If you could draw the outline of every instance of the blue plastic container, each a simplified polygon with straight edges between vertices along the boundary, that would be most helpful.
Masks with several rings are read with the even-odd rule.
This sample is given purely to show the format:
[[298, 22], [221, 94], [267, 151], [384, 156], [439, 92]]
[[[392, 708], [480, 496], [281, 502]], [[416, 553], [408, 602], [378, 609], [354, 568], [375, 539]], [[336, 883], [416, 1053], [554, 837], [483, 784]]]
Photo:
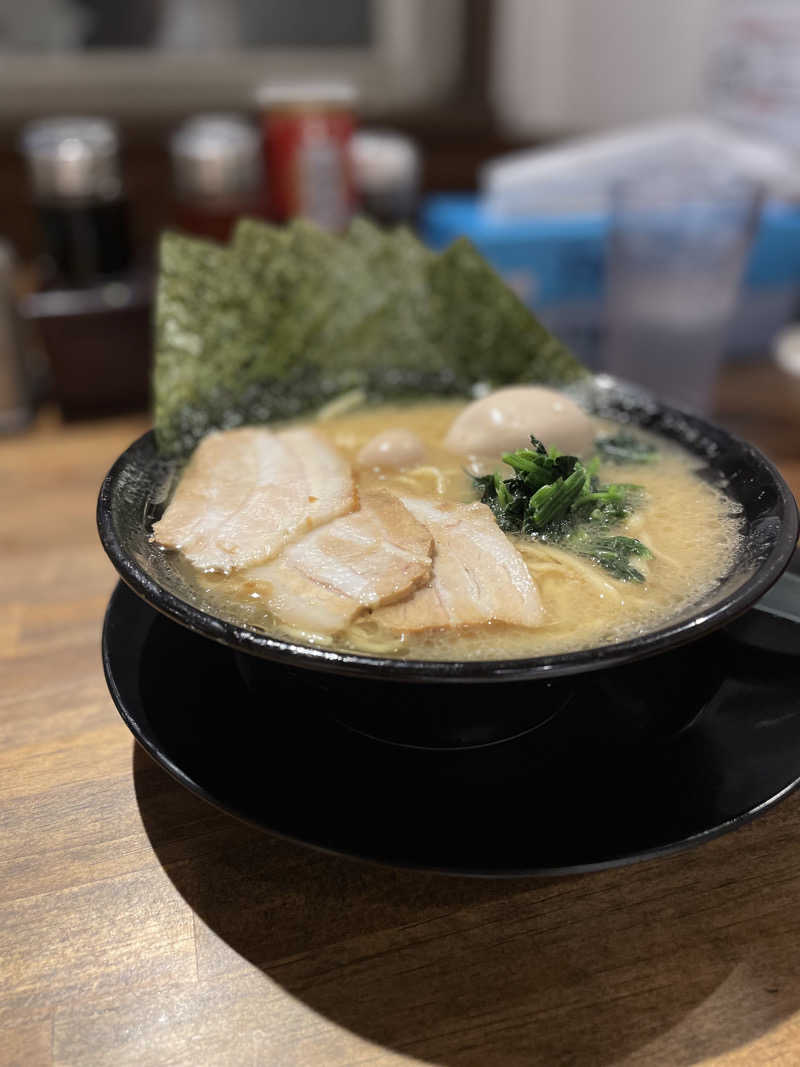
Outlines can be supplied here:
[[[494, 217], [484, 211], [477, 195], [440, 195], [430, 196], [423, 207], [422, 236], [433, 248], [442, 248], [459, 236], [466, 235], [527, 304], [591, 366], [598, 367], [604, 331], [603, 316], [604, 248], [610, 217], [596, 214], [507, 220]], [[793, 317], [800, 298], [800, 208], [772, 200], [765, 206], [745, 274], [742, 290], [729, 337], [728, 351], [732, 358], [767, 352], [775, 333]]]

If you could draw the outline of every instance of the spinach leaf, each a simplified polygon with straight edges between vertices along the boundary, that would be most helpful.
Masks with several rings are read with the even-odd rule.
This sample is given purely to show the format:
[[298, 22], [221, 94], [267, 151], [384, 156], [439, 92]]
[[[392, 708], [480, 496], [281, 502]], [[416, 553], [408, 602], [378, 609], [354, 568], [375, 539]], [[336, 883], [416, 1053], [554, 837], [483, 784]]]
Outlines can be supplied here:
[[651, 551], [640, 540], [610, 532], [644, 502], [644, 492], [640, 486], [627, 483], [600, 484], [595, 472], [596, 463], [585, 465], [575, 456], [563, 455], [554, 449], [547, 449], [536, 437], [531, 437], [531, 447], [503, 455], [503, 460], [515, 473], [504, 480], [499, 473], [473, 478], [474, 485], [481, 501], [490, 507], [501, 529], [558, 545], [599, 565], [620, 580], [643, 582], [645, 575], [630, 563], [631, 558], [651, 558]]
[[613, 435], [605, 435], [596, 439], [595, 446], [598, 455], [611, 462], [619, 464], [652, 463], [660, 457], [657, 448], [652, 444], [625, 431], [621, 431]]

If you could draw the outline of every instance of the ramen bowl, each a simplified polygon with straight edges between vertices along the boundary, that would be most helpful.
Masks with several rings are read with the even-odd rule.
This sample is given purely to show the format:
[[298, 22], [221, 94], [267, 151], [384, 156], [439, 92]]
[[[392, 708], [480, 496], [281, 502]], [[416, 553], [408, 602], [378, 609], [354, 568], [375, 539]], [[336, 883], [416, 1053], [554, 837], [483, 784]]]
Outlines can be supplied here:
[[741, 539], [737, 559], [709, 593], [663, 625], [625, 640], [550, 656], [484, 660], [416, 660], [332, 650], [274, 636], [219, 615], [190, 584], [170, 556], [150, 541], [151, 524], [160, 517], [175, 479], [177, 464], [158, 455], [153, 432], [141, 436], [121, 455], [105, 478], [99, 496], [97, 518], [102, 545], [125, 583], [146, 602], [178, 624], [251, 657], [291, 666], [295, 670], [403, 683], [439, 684], [515, 682], [545, 679], [614, 667], [658, 654], [695, 640], [739, 617], [777, 581], [791, 559], [798, 536], [798, 509], [790, 490], [773, 464], [755, 447], [697, 415], [669, 407], [638, 388], [601, 375], [582, 387], [581, 403], [592, 414], [650, 432], [682, 446], [698, 462], [698, 476], [719, 487], [741, 516]]

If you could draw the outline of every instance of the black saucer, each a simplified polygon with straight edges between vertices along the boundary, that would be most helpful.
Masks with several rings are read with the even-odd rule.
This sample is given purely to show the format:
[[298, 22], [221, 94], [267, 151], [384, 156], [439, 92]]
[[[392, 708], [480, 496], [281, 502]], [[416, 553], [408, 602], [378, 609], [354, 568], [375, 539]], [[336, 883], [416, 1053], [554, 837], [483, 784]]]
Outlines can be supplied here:
[[[235, 653], [164, 618], [120, 583], [110, 600], [103, 636], [103, 657], [109, 688], [124, 720], [145, 749], [191, 791], [262, 828], [324, 849], [394, 865], [487, 876], [564, 873], [601, 868], [678, 850], [734, 828], [772, 805], [800, 784], [800, 624], [757, 608], [727, 630], [644, 662], [569, 678], [494, 686], [422, 687], [351, 679], [330, 691], [319, 675], [259, 660], [256, 680]], [[434, 701], [439, 723], [488, 706], [491, 716], [509, 715], [509, 740], [468, 734], [462, 747], [395, 737], [399, 714], [430, 716]], [[377, 729], [394, 743], [370, 737], [370, 716]], [[389, 717], [390, 729], [381, 731], [382, 715]]]

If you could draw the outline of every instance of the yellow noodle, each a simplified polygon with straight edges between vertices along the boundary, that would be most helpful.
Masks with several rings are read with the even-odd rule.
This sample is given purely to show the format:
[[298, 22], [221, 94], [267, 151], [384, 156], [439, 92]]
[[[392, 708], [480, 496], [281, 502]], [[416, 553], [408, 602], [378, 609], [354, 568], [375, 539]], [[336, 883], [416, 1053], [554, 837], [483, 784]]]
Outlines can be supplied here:
[[540, 561], [534, 562], [526, 560], [526, 564], [533, 575], [550, 574], [564, 574], [563, 564], [557, 563], [549, 563]]
[[326, 422], [349, 413], [362, 406], [366, 401], [366, 392], [360, 388], [355, 388], [334, 398], [317, 411], [315, 418], [317, 422]]
[[[622, 595], [609, 580], [603, 578], [604, 571], [595, 564], [583, 560], [564, 551], [560, 551], [560, 564], [570, 570], [586, 583], [601, 589], [611, 594], [618, 602], [622, 602]], [[531, 547], [517, 545], [527, 562], [531, 555]], [[535, 557], [533, 565], [529, 564], [529, 570], [535, 569]], [[554, 552], [559, 552], [556, 548], [550, 550]], [[537, 543], [536, 548], [540, 547]]]
[[352, 644], [358, 651], [374, 655], [397, 654], [401, 649], [403, 644], [402, 640], [382, 640], [375, 636], [361, 630], [359, 624], [354, 624], [349, 631], [352, 636]]
[[302, 644], [309, 643], [326, 647], [332, 646], [335, 642], [332, 636], [317, 634], [312, 635], [305, 631], [286, 626], [282, 626], [282, 634], [292, 640]]
[[446, 473], [438, 467], [429, 465], [415, 468], [397, 476], [397, 481], [415, 489], [417, 492], [424, 493], [425, 489], [419, 483], [419, 478], [434, 478], [437, 495], [445, 495], [447, 490], [447, 479], [457, 473], [455, 469]]

